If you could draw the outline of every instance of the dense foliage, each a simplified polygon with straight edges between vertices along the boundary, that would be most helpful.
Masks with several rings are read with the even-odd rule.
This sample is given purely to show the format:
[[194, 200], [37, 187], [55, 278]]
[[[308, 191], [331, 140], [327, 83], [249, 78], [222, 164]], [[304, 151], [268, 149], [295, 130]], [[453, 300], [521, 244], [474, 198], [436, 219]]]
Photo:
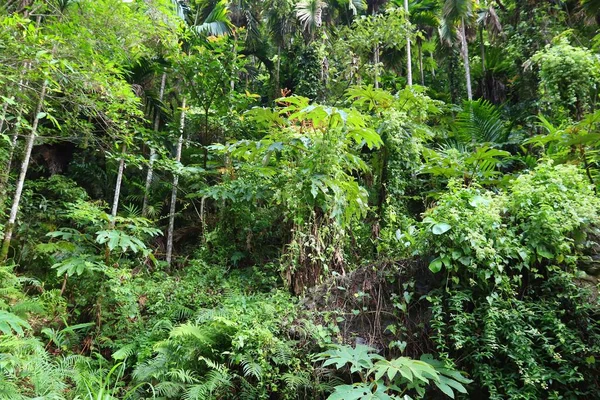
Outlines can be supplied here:
[[598, 195], [600, 172], [600, 2], [593, 0], [544, 1], [490, 0], [267, 0], [263, 1], [139, 0], [2, 0], [0, 8], [0, 399], [141, 399], [459, 399], [600, 399], [600, 201]]

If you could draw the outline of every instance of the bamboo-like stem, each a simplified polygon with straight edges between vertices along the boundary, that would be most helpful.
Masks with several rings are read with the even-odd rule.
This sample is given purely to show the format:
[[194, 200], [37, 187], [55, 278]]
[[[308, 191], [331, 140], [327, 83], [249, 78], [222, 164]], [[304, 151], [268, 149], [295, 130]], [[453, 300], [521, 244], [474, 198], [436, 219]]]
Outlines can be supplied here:
[[[142, 216], [147, 217], [148, 212], [149, 192], [153, 177], [153, 167], [155, 160], [156, 156], [156, 152], [153, 146], [151, 144], [150, 149], [149, 160], [147, 174], [146, 178], [144, 195], [142, 209]], [[161, 83], [159, 95], [159, 100], [162, 104], [166, 84], [166, 80], [167, 76], [166, 72], [163, 72], [161, 80]], [[157, 109], [154, 121], [154, 127], [153, 125], [154, 132], [158, 132], [160, 125], [160, 113]]]
[[[167, 265], [170, 266], [172, 261], [173, 237], [175, 217], [179, 174], [176, 172], [173, 177], [173, 181], [169, 217], [169, 222], [167, 236], [166, 259]], [[186, 99], [184, 98], [182, 102], [182, 108], [180, 120], [180, 128], [179, 126], [180, 135], [178, 140], [175, 159], [178, 164], [181, 160], [181, 157], [183, 144], [186, 112]]]
[[16, 188], [10, 213], [9, 218], [5, 226], [3, 242], [0, 252], [0, 261], [6, 260], [10, 246], [11, 241], [17, 216], [19, 210], [21, 197], [29, 165], [31, 155], [35, 140], [47, 90], [48, 81], [44, 79], [44, 81], [34, 116], [30, 134], [28, 137], [23, 160], [21, 164], [21, 170], [17, 181]]
[[[407, 41], [406, 47], [407, 57], [407, 82], [410, 87], [413, 85], [412, 70], [412, 64], [411, 43], [411, 39], [410, 32], [409, 32], [406, 39]], [[404, 6], [406, 14], [406, 17], [409, 18], [409, 11], [408, 0], [404, 0]]]

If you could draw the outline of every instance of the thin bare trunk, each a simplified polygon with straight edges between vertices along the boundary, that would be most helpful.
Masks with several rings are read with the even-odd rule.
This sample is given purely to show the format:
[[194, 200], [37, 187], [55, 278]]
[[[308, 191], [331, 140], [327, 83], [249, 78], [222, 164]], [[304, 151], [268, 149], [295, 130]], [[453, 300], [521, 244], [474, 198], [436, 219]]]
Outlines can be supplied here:
[[467, 96], [469, 101], [472, 101], [473, 98], [472, 93], [471, 77], [470, 70], [469, 56], [468, 45], [466, 37], [465, 22], [464, 18], [462, 18], [461, 23], [461, 42], [463, 59], [464, 63], [466, 84], [467, 90]]
[[[374, 86], [377, 90], [379, 87], [379, 73], [378, 69], [379, 59], [379, 43], [376, 43], [373, 50], [374, 78]], [[375, 7], [373, 7], [372, 12], [372, 13], [373, 18], [376, 14]]]
[[[142, 217], [147, 217], [148, 211], [148, 204], [150, 187], [152, 182], [153, 176], [153, 165], [155, 161], [156, 156], [156, 152], [154, 147], [150, 146], [149, 162], [148, 167], [145, 185], [145, 189], [143, 201], [142, 212]], [[159, 100], [162, 104], [162, 100], [163, 100], [167, 74], [164, 71], [162, 75], [160, 90], [159, 95]], [[157, 109], [154, 121], [154, 132], [158, 132], [160, 125], [160, 113]]]
[[483, 27], [481, 27], [480, 30], [480, 46], [481, 54], [482, 66], [482, 70], [485, 76], [486, 68], [485, 45], [483, 31]]
[[374, 84], [375, 88], [379, 88], [379, 72], [378, 68], [379, 62], [379, 44], [376, 44], [374, 50]]
[[0, 118], [0, 134], [2, 134], [5, 121], [8, 110], [8, 102], [6, 102], [3, 107], [2, 111], [2, 115]]
[[281, 61], [280, 63], [281, 51], [281, 45], [278, 46], [277, 55], [276, 71], [275, 88], [275, 99], [281, 97], [280, 76], [280, 67]]
[[[21, 125], [21, 119], [23, 111], [23, 107], [19, 107], [17, 113], [16, 122], [14, 126], [9, 151], [4, 170], [0, 172], [0, 204], [3, 206], [7, 190], [8, 181], [12, 164], [12, 160], [14, 155], [14, 150], [16, 146]], [[29, 68], [29, 63], [25, 61], [23, 69], [20, 81], [19, 79], [18, 90], [20, 91], [23, 86], [23, 76]], [[8, 103], [6, 103], [3, 112], [2, 122], [0, 120], [0, 134], [3, 134], [3, 126], [8, 108]], [[26, 81], [24, 86], [28, 86], [28, 81]]]
[[424, 68], [423, 63], [422, 44], [420, 40], [417, 42], [418, 48], [419, 67], [421, 79], [421, 85], [425, 87]]
[[[407, 58], [407, 80], [408, 86], [412, 86], [413, 85], [412, 76], [412, 65], [411, 42], [411, 36], [409, 31], [406, 38], [407, 42], [406, 46]], [[407, 18], [409, 18], [409, 11], [408, 0], [404, 0], [404, 7], [406, 14]]]
[[231, 75], [230, 84], [230, 94], [229, 92], [230, 97], [229, 102], [230, 100], [230, 106], [229, 104], [230, 110], [234, 107], [233, 106], [232, 97], [235, 90], [235, 81], [233, 71], [234, 73], [235, 67], [235, 60], [237, 57], [237, 36], [234, 32], [234, 41], [233, 58]]
[[115, 221], [117, 214], [120, 197], [121, 186], [125, 168], [125, 156], [127, 147], [125, 143], [122, 146], [122, 154], [119, 162], [119, 166], [117, 174], [117, 178], [115, 186], [115, 190], [111, 212], [111, 220], [109, 226], [110, 229], [113, 229], [115, 225]]
[[34, 116], [30, 134], [27, 140], [24, 156], [21, 166], [21, 169], [17, 183], [9, 218], [5, 226], [3, 243], [2, 248], [0, 251], [0, 260], [3, 261], [7, 258], [10, 245], [17, 216], [19, 210], [21, 197], [29, 165], [31, 155], [37, 133], [37, 130], [41, 116], [47, 89], [47, 81], [45, 80], [42, 86], [42, 88]]
[[[168, 266], [170, 266], [172, 261], [173, 239], [177, 194], [179, 178], [179, 174], [175, 172], [173, 179], [173, 184], [171, 198], [169, 217], [169, 223], [167, 235], [166, 260]], [[182, 102], [182, 110], [180, 120], [180, 135], [178, 141], [176, 152], [176, 161], [178, 164], [181, 160], [181, 155], [182, 151], [184, 134], [186, 111], [185, 109], [186, 105], [186, 99], [184, 98]]]

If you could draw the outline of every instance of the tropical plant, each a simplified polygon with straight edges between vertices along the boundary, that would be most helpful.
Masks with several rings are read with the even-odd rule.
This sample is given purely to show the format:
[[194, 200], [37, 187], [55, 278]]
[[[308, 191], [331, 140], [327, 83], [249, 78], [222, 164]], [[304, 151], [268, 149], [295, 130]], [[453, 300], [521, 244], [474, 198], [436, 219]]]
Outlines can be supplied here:
[[470, 65], [467, 33], [466, 28], [469, 21], [474, 15], [473, 4], [473, 0], [445, 0], [443, 4], [442, 13], [442, 30], [446, 32], [443, 36], [444, 40], [453, 42], [452, 33], [456, 26], [457, 31], [457, 35], [460, 42], [460, 51], [463, 58], [463, 62], [465, 71], [465, 78], [467, 94], [467, 98], [469, 101], [473, 100]]
[[338, 385], [327, 400], [355, 399], [359, 400], [376, 399], [408, 399], [412, 398], [408, 393], [415, 393], [421, 398], [425, 395], [427, 386], [432, 383], [449, 398], [455, 398], [455, 392], [466, 393], [466, 388], [462, 385], [472, 382], [460, 373], [435, 360], [430, 355], [424, 355], [419, 361], [404, 357], [388, 360], [377, 354], [376, 350], [367, 346], [357, 344], [354, 348], [346, 345], [335, 345], [329, 350], [318, 354], [315, 359], [316, 362], [323, 361], [323, 366], [335, 365], [337, 370], [345, 369], [347, 365], [351, 374], [357, 374], [360, 378], [360, 382], [350, 385]]

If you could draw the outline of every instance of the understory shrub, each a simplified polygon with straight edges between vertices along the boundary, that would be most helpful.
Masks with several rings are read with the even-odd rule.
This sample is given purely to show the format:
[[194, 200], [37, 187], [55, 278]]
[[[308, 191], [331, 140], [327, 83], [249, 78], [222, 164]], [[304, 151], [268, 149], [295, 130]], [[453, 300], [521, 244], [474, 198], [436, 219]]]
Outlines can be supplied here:
[[534, 170], [515, 179], [505, 193], [495, 193], [472, 186], [468, 187], [453, 184], [450, 191], [441, 197], [436, 207], [425, 213], [421, 230], [424, 247], [420, 250], [431, 257], [430, 268], [433, 272], [444, 274], [441, 287], [429, 294], [433, 312], [431, 324], [435, 332], [433, 338], [442, 357], [457, 360], [457, 367], [470, 371], [477, 389], [472, 393], [494, 399], [581, 398], [598, 398], [597, 362], [594, 356], [600, 353], [600, 333], [598, 305], [576, 282], [576, 263], [581, 254], [577, 244], [589, 225], [597, 224], [600, 203], [582, 172], [573, 166], [544, 163]]

